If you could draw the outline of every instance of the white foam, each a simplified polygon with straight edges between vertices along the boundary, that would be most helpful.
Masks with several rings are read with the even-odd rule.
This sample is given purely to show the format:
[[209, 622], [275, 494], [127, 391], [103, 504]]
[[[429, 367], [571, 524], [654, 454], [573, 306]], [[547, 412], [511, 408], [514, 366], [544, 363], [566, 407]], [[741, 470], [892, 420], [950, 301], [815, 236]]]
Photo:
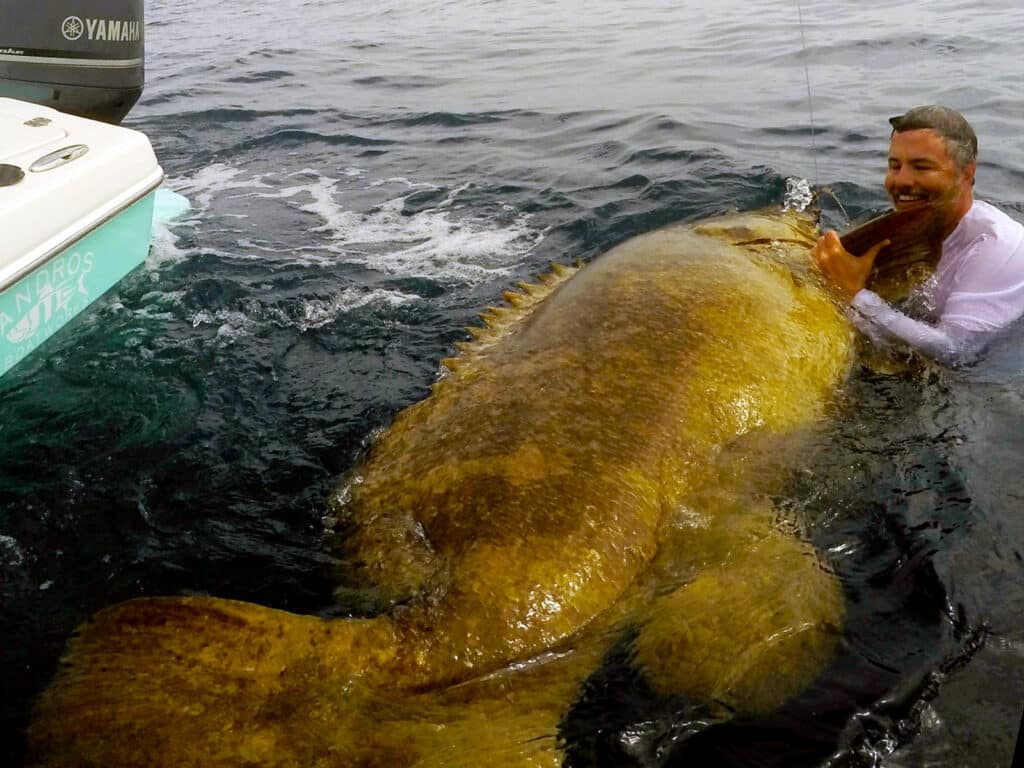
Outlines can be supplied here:
[[231, 323], [239, 326], [250, 325], [252, 322], [247, 315], [243, 312], [222, 309], [215, 312], [207, 310], [201, 310], [195, 313], [191, 319], [193, 327], [198, 327], [202, 325], [207, 325], [227, 323]]
[[208, 210], [214, 198], [220, 196], [225, 192], [242, 189], [250, 192], [255, 189], [275, 189], [274, 185], [264, 182], [260, 176], [244, 175], [242, 169], [222, 163], [215, 163], [203, 167], [190, 177], [175, 180], [173, 185], [176, 191], [187, 197], [198, 212]]
[[371, 304], [385, 304], [391, 306], [397, 306], [418, 299], [418, 297], [395, 291], [388, 291], [381, 289], [363, 291], [353, 288], [347, 288], [328, 301], [312, 300], [303, 304], [303, 316], [289, 323], [304, 331], [319, 328], [329, 324], [343, 314]]
[[[311, 231], [326, 231], [329, 227], [328, 220], [337, 208], [332, 196], [339, 180], [319, 175], [315, 180], [309, 183], [281, 189], [277, 197], [293, 197], [302, 193], [312, 196], [312, 203], [297, 205], [298, 209], [307, 212], [312, 213], [325, 219], [325, 223]], [[312, 173], [305, 170], [305, 174]]]
[[7, 566], [15, 567], [23, 565], [25, 561], [25, 555], [16, 539], [5, 535], [0, 535], [0, 563]]
[[[333, 242], [328, 249], [339, 254], [344, 260], [392, 275], [423, 277], [454, 283], [472, 283], [508, 277], [525, 256], [542, 241], [545, 233], [530, 226], [530, 214], [517, 214], [507, 205], [501, 218], [509, 219], [507, 224], [499, 224], [490, 218], [457, 215], [453, 202], [465, 186], [451, 192], [435, 206], [410, 215], [403, 214], [407, 195], [387, 201], [368, 214], [338, 209], [328, 217], [329, 229], [333, 231]], [[412, 184], [404, 179], [390, 179], [389, 182]]]
[[177, 235], [172, 231], [170, 223], [160, 220], [154, 220], [151, 238], [151, 248], [146, 261], [146, 269], [156, 269], [165, 263], [182, 261], [188, 257], [188, 252], [179, 248], [177, 243], [178, 239]]
[[[422, 182], [413, 182], [405, 177], [389, 177], [389, 178], [377, 180], [370, 183], [369, 187], [373, 188], [393, 184], [403, 185], [412, 189], [435, 189], [439, 188], [430, 183]], [[460, 189], [465, 189], [467, 185], [463, 185]]]
[[249, 334], [262, 325], [272, 324], [282, 328], [293, 327], [303, 332], [320, 328], [330, 324], [344, 314], [368, 305], [398, 306], [418, 299], [418, 296], [382, 289], [364, 290], [352, 287], [347, 287], [329, 299], [313, 299], [303, 302], [297, 312], [289, 312], [279, 307], [265, 305], [259, 302], [250, 302], [244, 311], [222, 309], [217, 311], [201, 310], [189, 317], [194, 328], [205, 326], [217, 326], [216, 340], [217, 344], [229, 344], [239, 337]]
[[243, 312], [227, 310], [220, 310], [213, 312], [206, 310], [201, 310], [193, 315], [191, 319], [193, 327], [197, 328], [203, 325], [218, 325], [216, 337], [218, 342], [229, 344], [237, 338], [248, 334], [250, 330], [255, 324], [255, 320]]
[[[426, 208], [408, 214], [405, 209], [410, 194], [441, 189], [438, 185], [398, 176], [369, 180], [367, 170], [351, 167], [343, 169], [336, 178], [307, 167], [283, 177], [275, 174], [251, 174], [224, 164], [213, 164], [197, 171], [189, 180], [175, 180], [174, 188], [191, 199], [200, 218], [207, 217], [216, 201], [216, 218], [222, 223], [234, 217], [240, 224], [228, 226], [221, 232], [232, 235], [240, 250], [223, 251], [204, 244], [201, 252], [235, 260], [289, 260], [301, 264], [344, 261], [394, 276], [427, 278], [450, 284], [470, 284], [508, 277], [546, 234], [531, 224], [531, 216], [506, 205], [492, 214], [472, 213], [457, 201], [470, 184], [449, 190], [443, 199]], [[320, 221], [298, 231], [265, 232], [258, 229], [267, 216], [253, 214], [250, 222], [244, 221], [256, 207], [248, 201], [243, 212], [231, 210], [230, 200], [261, 200], [266, 207], [279, 201]], [[158, 250], [168, 258], [186, 258], [190, 253], [177, 250], [172, 238], [160, 235]], [[309, 245], [308, 233], [317, 233], [323, 242]], [[304, 241], [289, 247], [288, 240], [293, 236]], [[359, 199], [358, 208], [350, 203]]]

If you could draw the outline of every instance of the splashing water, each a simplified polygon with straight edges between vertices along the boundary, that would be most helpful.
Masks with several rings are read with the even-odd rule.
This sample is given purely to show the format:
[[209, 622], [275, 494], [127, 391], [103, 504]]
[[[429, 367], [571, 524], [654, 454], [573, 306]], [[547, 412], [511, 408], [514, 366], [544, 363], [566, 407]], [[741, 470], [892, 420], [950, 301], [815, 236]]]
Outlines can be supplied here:
[[814, 198], [809, 181], [802, 178], [788, 177], [786, 180], [786, 191], [784, 197], [783, 206], [784, 210], [803, 211], [810, 205]]

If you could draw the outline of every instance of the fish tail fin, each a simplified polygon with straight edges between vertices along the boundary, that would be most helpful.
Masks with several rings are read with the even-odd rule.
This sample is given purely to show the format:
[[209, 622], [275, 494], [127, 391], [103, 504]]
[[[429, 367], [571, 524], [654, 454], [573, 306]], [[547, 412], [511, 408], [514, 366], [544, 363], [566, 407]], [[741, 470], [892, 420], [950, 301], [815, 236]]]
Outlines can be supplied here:
[[296, 741], [288, 730], [302, 727], [324, 706], [317, 700], [328, 679], [341, 690], [361, 673], [372, 676], [396, 657], [389, 619], [328, 621], [236, 601], [199, 597], [138, 599], [107, 608], [75, 633], [53, 683], [39, 698], [29, 732], [29, 764], [56, 766], [133, 766], [230, 765], [242, 758], [251, 763], [276, 765], [275, 759], [292, 754]]

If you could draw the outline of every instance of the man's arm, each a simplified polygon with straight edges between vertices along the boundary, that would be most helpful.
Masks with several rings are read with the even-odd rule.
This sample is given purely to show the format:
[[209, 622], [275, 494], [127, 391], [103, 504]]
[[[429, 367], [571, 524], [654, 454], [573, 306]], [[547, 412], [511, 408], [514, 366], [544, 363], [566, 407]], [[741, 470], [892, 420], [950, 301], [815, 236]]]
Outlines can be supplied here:
[[876, 343], [897, 341], [908, 345], [923, 354], [947, 364], [962, 362], [979, 352], [982, 335], [940, 323], [936, 326], [912, 319], [892, 307], [879, 296], [865, 287], [876, 257], [889, 243], [887, 239], [872, 247], [862, 256], [855, 256], [844, 249], [836, 232], [828, 230], [819, 240], [812, 252], [812, 260], [826, 277], [838, 299], [851, 308], [851, 318], [858, 329]]
[[874, 258], [884, 245], [875, 246], [862, 257], [853, 256], [843, 248], [834, 232], [826, 232], [812, 251], [812, 259], [829, 281], [840, 300], [850, 303], [851, 318], [857, 327], [875, 343], [902, 342], [924, 355], [948, 365], [969, 362], [980, 353], [993, 332], [1008, 325], [1024, 313], [1024, 241], [1008, 251], [1000, 244], [983, 240], [973, 246], [962, 261], [970, 266], [957, 275], [957, 287], [947, 299], [942, 316], [935, 325], [913, 319], [895, 309], [876, 294], [864, 288]]
[[970, 330], [957, 325], [941, 321], [935, 326], [911, 318], [895, 309], [872, 291], [864, 289], [856, 294], [850, 303], [851, 318], [856, 326], [876, 344], [895, 341], [904, 343], [923, 355], [949, 366], [970, 361], [980, 352], [987, 338], [987, 332]]

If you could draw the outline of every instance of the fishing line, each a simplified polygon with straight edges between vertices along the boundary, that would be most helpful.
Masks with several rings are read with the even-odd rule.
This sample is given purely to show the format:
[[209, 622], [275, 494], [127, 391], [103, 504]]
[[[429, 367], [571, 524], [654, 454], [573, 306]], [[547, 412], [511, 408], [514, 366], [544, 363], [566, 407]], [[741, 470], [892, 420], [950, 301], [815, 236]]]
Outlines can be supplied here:
[[806, 87], [810, 122], [810, 130], [812, 157], [814, 165], [815, 181], [815, 187], [820, 186], [817, 157], [816, 141], [816, 137], [809, 70], [808, 60], [802, 13], [802, 9], [800, 0], [796, 0], [801, 40], [801, 51], [804, 63]]

